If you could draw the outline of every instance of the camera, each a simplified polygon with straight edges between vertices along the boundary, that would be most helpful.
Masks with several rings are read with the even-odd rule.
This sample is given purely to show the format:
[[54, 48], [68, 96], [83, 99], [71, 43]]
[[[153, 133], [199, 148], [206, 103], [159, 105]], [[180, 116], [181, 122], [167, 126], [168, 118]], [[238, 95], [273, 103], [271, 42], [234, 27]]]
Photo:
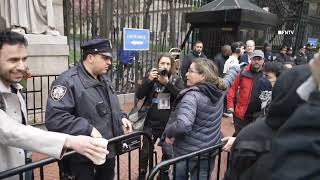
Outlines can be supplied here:
[[168, 76], [169, 72], [168, 70], [164, 69], [163, 70], [159, 70], [158, 72], [160, 76]]

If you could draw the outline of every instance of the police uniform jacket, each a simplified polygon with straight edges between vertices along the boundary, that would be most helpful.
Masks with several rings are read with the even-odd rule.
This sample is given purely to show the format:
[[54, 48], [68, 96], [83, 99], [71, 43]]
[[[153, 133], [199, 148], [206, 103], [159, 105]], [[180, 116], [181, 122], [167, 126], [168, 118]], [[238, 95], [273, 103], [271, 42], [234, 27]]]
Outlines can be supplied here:
[[[111, 82], [107, 75], [100, 76], [100, 81], [95, 79], [87, 72], [82, 63], [77, 63], [79, 64], [62, 74], [53, 82], [48, 99], [46, 111], [46, 126], [48, 130], [65, 133], [73, 135], [86, 135], [90, 136], [94, 126], [101, 134], [103, 138], [109, 139], [123, 134], [121, 119], [126, 115], [121, 112], [119, 102], [111, 84]], [[107, 158], [110, 158], [114, 156], [114, 152], [113, 148], [109, 146], [110, 153]]]

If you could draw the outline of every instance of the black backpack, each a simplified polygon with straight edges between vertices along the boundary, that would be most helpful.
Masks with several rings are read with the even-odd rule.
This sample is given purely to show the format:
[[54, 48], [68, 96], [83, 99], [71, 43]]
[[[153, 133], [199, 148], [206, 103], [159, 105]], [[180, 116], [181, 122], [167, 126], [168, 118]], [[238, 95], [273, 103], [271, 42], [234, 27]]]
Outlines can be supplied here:
[[227, 180], [269, 180], [270, 178], [272, 161], [271, 152], [271, 142], [273, 137], [275, 133], [266, 123], [264, 118], [258, 118], [257, 120], [246, 127], [238, 135], [236, 139], [232, 148], [232, 152], [229, 161], [229, 166], [224, 179]]

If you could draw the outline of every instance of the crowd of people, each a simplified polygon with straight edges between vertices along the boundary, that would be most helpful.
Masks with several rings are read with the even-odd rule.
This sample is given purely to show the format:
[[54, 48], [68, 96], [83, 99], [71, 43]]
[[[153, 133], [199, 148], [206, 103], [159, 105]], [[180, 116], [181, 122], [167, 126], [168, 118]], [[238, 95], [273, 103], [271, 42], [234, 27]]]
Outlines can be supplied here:
[[[249, 40], [244, 43], [239, 41], [228, 45], [223, 45], [221, 51], [212, 59], [208, 59], [203, 52], [204, 44], [200, 41], [195, 42], [191, 51], [182, 59], [181, 78], [176, 70], [174, 57], [168, 53], [161, 54], [156, 60], [156, 67], [149, 70], [135, 92], [136, 99], [143, 100], [142, 107], [146, 112], [143, 130], [152, 137], [152, 145], [161, 145], [162, 161], [181, 156], [216, 145], [222, 141], [226, 142], [224, 150], [231, 151], [230, 164], [225, 176], [225, 180], [260, 179], [315, 179], [320, 176], [317, 166], [318, 128], [320, 124], [317, 120], [319, 110], [320, 59], [318, 54], [313, 54], [309, 45], [301, 47], [294, 57], [292, 47], [283, 46], [279, 51], [279, 55], [275, 55], [270, 44], [266, 43], [262, 50], [256, 49], [255, 40]], [[45, 153], [60, 160], [67, 149], [74, 149], [77, 153], [58, 162], [63, 176], [80, 180], [115, 179], [115, 158], [117, 151], [116, 145], [108, 145], [106, 140], [124, 134], [124, 128], [131, 132], [133, 123], [121, 109], [111, 81], [107, 74], [112, 65], [113, 53], [110, 40], [101, 38], [93, 39], [84, 43], [81, 47], [83, 53], [80, 61], [77, 65], [63, 73], [52, 83], [46, 109], [46, 119], [45, 124], [48, 131], [43, 131], [27, 125], [26, 108], [19, 83], [27, 69], [27, 41], [22, 35], [11, 31], [0, 32], [0, 172], [25, 164], [25, 150]], [[210, 179], [215, 163], [215, 154], [205, 156], [200, 159], [177, 162], [174, 177], [179, 180], [192, 179]], [[148, 171], [149, 144], [144, 138], [139, 164], [139, 179], [145, 179]], [[234, 131], [233, 137], [224, 137], [221, 131], [222, 116], [233, 118]], [[163, 167], [160, 171], [158, 178], [164, 180], [170, 179], [169, 167]], [[306, 167], [294, 165], [299, 162], [306, 164]], [[18, 179], [15, 175], [9, 179]]]

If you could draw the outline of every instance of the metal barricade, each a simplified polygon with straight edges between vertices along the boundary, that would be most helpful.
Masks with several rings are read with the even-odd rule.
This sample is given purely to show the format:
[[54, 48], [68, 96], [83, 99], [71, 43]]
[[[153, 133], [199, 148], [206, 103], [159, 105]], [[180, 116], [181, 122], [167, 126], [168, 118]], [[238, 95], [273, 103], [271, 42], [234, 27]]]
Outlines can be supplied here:
[[[207, 173], [206, 179], [211, 179], [211, 178], [210, 174], [214, 174], [211, 172], [216, 172], [216, 180], [219, 180], [221, 176], [220, 177], [221, 169], [221, 161], [222, 149], [221, 149], [224, 145], [226, 143], [221, 143], [214, 146], [207, 148], [188, 154], [168, 160], [162, 162], [156, 165], [152, 171], [150, 173], [148, 179], [151, 180], [155, 179], [155, 177], [159, 174], [161, 169], [166, 166], [171, 166], [172, 174], [172, 180], [176, 179], [176, 171], [177, 171], [176, 167], [177, 163], [184, 162], [186, 162], [186, 166], [184, 174], [185, 172], [188, 178], [189, 174], [189, 169], [192, 162], [197, 162], [195, 166], [197, 170], [196, 175], [198, 180], [199, 179], [200, 179], [199, 167], [201, 166], [200, 161], [208, 163], [209, 164], [202, 164], [204, 165], [208, 165], [207, 167], [214, 165], [214, 169], [207, 168]], [[226, 167], [223, 168], [227, 168], [228, 164], [228, 160], [227, 160]], [[215, 162], [216, 156], [218, 157], [217, 162]]]
[[[116, 165], [116, 176], [117, 180], [125, 178], [121, 178], [121, 169], [125, 169], [128, 177], [124, 179], [131, 179], [133, 174], [131, 170], [132, 170], [132, 162], [131, 157], [133, 151], [139, 151], [139, 157], [140, 159], [141, 143], [141, 137], [147, 138], [148, 142], [150, 146], [149, 151], [149, 170], [153, 169], [153, 153], [152, 138], [145, 132], [140, 131], [138, 132], [134, 132], [129, 134], [116, 137], [109, 140], [109, 144], [115, 144], [117, 148]], [[57, 162], [59, 160], [52, 158], [48, 158], [43, 160], [42, 160], [25, 165], [11, 169], [6, 171], [0, 172], [0, 179], [2, 179], [17, 175], [19, 175], [21, 180], [23, 180], [23, 173], [31, 170], [40, 169], [40, 179], [43, 180], [45, 179], [44, 166]], [[120, 161], [120, 156], [124, 156], [122, 158], [128, 158], [127, 163], [128, 168], [123, 168], [123, 165], [119, 163], [124, 161]], [[73, 151], [65, 154], [64, 158], [76, 153]], [[133, 166], [133, 168], [140, 168], [140, 167], [139, 163], [138, 166]], [[141, 169], [137, 169], [138, 173]]]

